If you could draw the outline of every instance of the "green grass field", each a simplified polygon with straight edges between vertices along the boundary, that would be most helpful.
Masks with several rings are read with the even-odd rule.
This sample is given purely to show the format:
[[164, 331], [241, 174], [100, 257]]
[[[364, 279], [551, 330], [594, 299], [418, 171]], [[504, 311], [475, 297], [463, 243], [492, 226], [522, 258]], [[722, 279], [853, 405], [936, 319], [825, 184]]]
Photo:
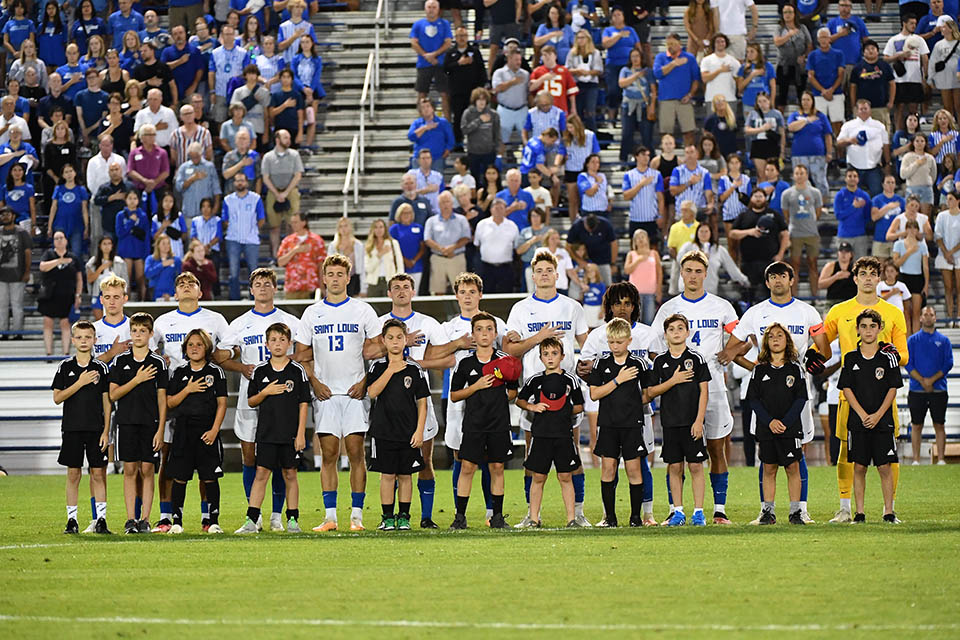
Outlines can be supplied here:
[[[960, 526], [956, 487], [960, 485], [960, 467], [904, 467], [896, 506], [902, 526], [880, 525], [879, 478], [869, 475], [867, 526], [746, 527], [757, 511], [756, 469], [732, 469], [727, 512], [738, 525], [729, 527], [592, 530], [489, 531], [482, 527], [482, 505], [478, 481], [468, 515], [470, 531], [409, 532], [238, 536], [65, 536], [62, 477], [0, 477], [0, 638], [102, 637], [130, 638], [171, 634], [175, 637], [267, 637], [432, 637], [469, 636], [594, 637], [598, 634], [635, 637], [655, 631], [662, 637], [737, 637], [791, 633], [813, 637], [866, 636], [886, 631], [896, 638], [960, 636]], [[835, 470], [811, 467], [810, 512], [818, 522], [826, 522], [836, 508]], [[242, 523], [245, 507], [239, 473], [223, 479], [222, 527], [230, 532]], [[301, 474], [301, 522], [306, 530], [323, 519], [318, 474]], [[435, 520], [445, 528], [453, 518], [449, 471], [438, 474]], [[524, 512], [521, 472], [509, 471], [505, 510], [516, 523]], [[542, 517], [546, 526], [559, 526], [563, 518], [558, 486], [549, 480]], [[123, 527], [120, 477], [110, 476], [108, 521], [115, 532]], [[365, 523], [372, 530], [379, 521], [378, 475], [370, 473]], [[600, 518], [598, 471], [587, 471], [587, 517]], [[184, 514], [188, 534], [199, 530], [199, 502], [192, 482]], [[666, 516], [663, 468], [654, 471], [658, 519]], [[340, 525], [350, 518], [346, 475], [341, 478]], [[81, 485], [81, 530], [90, 511], [85, 478]], [[627, 521], [626, 490], [619, 491], [620, 522]], [[785, 521], [785, 482], [781, 475], [779, 516]], [[419, 520], [418, 500], [414, 498], [414, 519]]]

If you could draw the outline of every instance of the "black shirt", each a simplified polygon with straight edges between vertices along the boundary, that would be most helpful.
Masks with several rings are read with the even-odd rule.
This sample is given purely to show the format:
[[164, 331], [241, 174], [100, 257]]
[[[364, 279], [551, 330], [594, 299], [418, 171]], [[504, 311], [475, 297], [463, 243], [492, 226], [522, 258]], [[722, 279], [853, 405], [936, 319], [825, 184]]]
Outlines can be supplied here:
[[600, 265], [608, 265], [612, 264], [611, 244], [617, 237], [612, 225], [605, 217], [596, 216], [596, 224], [592, 230], [588, 230], [584, 218], [579, 219], [569, 228], [568, 237], [568, 243], [580, 243], [585, 245], [590, 262]]
[[[842, 390], [850, 389], [862, 408], [869, 414], [876, 412], [882, 404], [889, 390], [903, 385], [898, 358], [878, 351], [873, 358], [866, 359], [858, 349], [845, 354], [838, 387]], [[894, 427], [893, 416], [893, 403], [873, 430], [877, 431], [892, 431]], [[860, 431], [865, 430], [859, 415], [851, 408], [847, 420], [847, 430]]]
[[128, 185], [122, 180], [116, 184], [108, 182], [100, 186], [93, 199], [95, 204], [99, 207], [104, 231], [113, 234], [115, 230], [116, 215], [125, 208], [125, 199], [108, 200], [110, 196], [118, 192], [124, 192], [128, 189]]
[[[418, 421], [418, 400], [429, 397], [430, 393], [424, 370], [409, 360], [405, 369], [392, 375], [383, 390], [373, 401], [370, 412], [370, 435], [376, 438], [389, 441], [409, 442], [416, 430]], [[388, 359], [382, 358], [371, 363], [367, 376], [367, 388], [383, 375], [388, 366]]]
[[872, 108], [885, 108], [889, 99], [889, 83], [895, 79], [891, 66], [881, 59], [873, 63], [869, 63], [863, 60], [853, 66], [850, 77], [850, 84], [857, 84], [857, 98], [869, 100]]
[[170, 88], [170, 83], [173, 79], [172, 73], [167, 64], [158, 60], [151, 64], [140, 63], [133, 70], [132, 77], [142, 83], [154, 78], [160, 79], [162, 83], [158, 86], [148, 85], [146, 89], [154, 88], [158, 88], [162, 91], [164, 104], [172, 104], [172, 96]]
[[26, 249], [32, 249], [32, 240], [29, 234], [17, 225], [9, 230], [5, 228], [0, 229], [0, 282], [22, 282], [26, 267]]
[[76, 383], [82, 373], [89, 370], [95, 371], [98, 375], [95, 381], [84, 386], [63, 402], [62, 431], [93, 431], [102, 432], [104, 427], [103, 394], [109, 393], [109, 371], [106, 364], [94, 358], [85, 366], [80, 366], [77, 359], [73, 357], [60, 363], [51, 386], [52, 390], [64, 390]]
[[199, 370], [194, 370], [189, 362], [175, 370], [169, 382], [168, 389], [168, 396], [174, 395], [183, 390], [192, 379], [204, 379], [207, 385], [205, 390], [188, 394], [182, 402], [173, 410], [173, 414], [177, 419], [177, 426], [202, 428], [206, 430], [212, 427], [217, 410], [217, 398], [227, 396], [226, 379], [224, 372], [219, 366], [208, 362]]
[[248, 398], [258, 394], [273, 381], [282, 382], [286, 388], [286, 393], [267, 397], [257, 406], [258, 418], [256, 438], [257, 443], [292, 444], [296, 437], [299, 425], [300, 404], [309, 404], [311, 400], [311, 390], [306, 373], [301, 364], [290, 360], [282, 370], [278, 371], [267, 361], [256, 368], [251, 377], [248, 388]]
[[116, 402], [116, 420], [118, 425], [139, 425], [156, 426], [159, 420], [158, 391], [168, 389], [168, 374], [164, 359], [151, 352], [141, 361], [134, 358], [131, 348], [115, 358], [110, 367], [109, 382], [121, 386], [133, 379], [141, 366], [153, 366], [158, 370], [154, 378], [137, 385]]
[[586, 382], [592, 387], [600, 387], [615, 379], [622, 368], [636, 367], [639, 375], [633, 380], [620, 384], [608, 395], [600, 399], [599, 406], [598, 426], [616, 428], [638, 428], [643, 426], [644, 404], [642, 397], [642, 389], [648, 386], [648, 366], [644, 361], [628, 354], [623, 364], [618, 364], [612, 354], [597, 360], [591, 372], [587, 375]]
[[[478, 44], [469, 44], [462, 53], [455, 44], [445, 53], [444, 70], [448, 77], [450, 90], [452, 94], [468, 96], [474, 88], [483, 87], [487, 82], [486, 68], [483, 61], [483, 57]], [[472, 63], [465, 65], [459, 64], [459, 59], [470, 56]]]
[[693, 370], [694, 374], [690, 381], [676, 385], [661, 395], [659, 401], [661, 426], [665, 428], [681, 427], [688, 428], [695, 422], [698, 414], [701, 390], [700, 383], [711, 380], [712, 376], [704, 359], [700, 354], [686, 348], [678, 357], [673, 357], [668, 350], [655, 358], [649, 380], [650, 387], [670, 380], [679, 366], [686, 370]]
[[[473, 432], [504, 432], [510, 430], [510, 422], [508, 389], [516, 390], [519, 385], [514, 381], [479, 390], [461, 402], [465, 403], [461, 428], [464, 433]], [[457, 365], [451, 378], [450, 391], [458, 391], [471, 385], [484, 376], [483, 367], [488, 362], [479, 360], [475, 350]], [[490, 360], [507, 356], [504, 352], [495, 350]]]
[[44, 170], [52, 171], [59, 178], [62, 174], [62, 169], [68, 163], [76, 167], [78, 166], [77, 161], [76, 149], [75, 144], [68, 142], [62, 144], [51, 142], [49, 142], [43, 152], [43, 156]]
[[578, 405], [582, 407], [584, 400], [579, 381], [567, 372], [547, 374], [543, 371], [529, 378], [519, 393], [520, 398], [531, 404], [540, 403], [542, 393], [550, 400], [565, 399], [562, 409], [555, 411], [548, 410], [541, 413], [531, 413], [531, 434], [535, 437], [571, 437], [573, 423], [573, 407]]
[[40, 100], [36, 110], [38, 117], [41, 117], [49, 123], [53, 122], [51, 114], [54, 108], [60, 106], [63, 110], [65, 119], [69, 122], [76, 122], [74, 104], [62, 91], [59, 96], [47, 95]]
[[[805, 378], [799, 365], [793, 361], [778, 367], [768, 363], [758, 363], [753, 370], [748, 390], [748, 398], [756, 416], [756, 437], [760, 440], [767, 440], [775, 438], [802, 438], [801, 411], [803, 407], [802, 403], [797, 407], [797, 401], [805, 401], [807, 397]], [[780, 420], [787, 429], [783, 434], [774, 434], [768, 426], [771, 419]]]
[[758, 238], [748, 236], [740, 239], [740, 254], [744, 262], [761, 261], [768, 261], [776, 255], [780, 246], [780, 232], [788, 230], [782, 215], [768, 208], [758, 213], [749, 207], [739, 214], [733, 224], [734, 229], [743, 230], [754, 229], [760, 217], [766, 214], [772, 214], [774, 218], [774, 227], [767, 233]]
[[514, 0], [497, 0], [494, 4], [486, 8], [491, 16], [491, 25], [501, 25], [516, 24], [516, 8]]

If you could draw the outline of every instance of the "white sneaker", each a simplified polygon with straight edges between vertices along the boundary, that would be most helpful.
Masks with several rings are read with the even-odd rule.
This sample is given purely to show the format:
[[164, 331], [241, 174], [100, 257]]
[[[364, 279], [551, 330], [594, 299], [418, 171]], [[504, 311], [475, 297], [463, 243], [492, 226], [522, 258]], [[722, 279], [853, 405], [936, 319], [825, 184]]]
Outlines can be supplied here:
[[947, 464], [945, 460], [941, 459], [936, 463], [939, 467], [941, 465], [945, 465]]
[[251, 519], [247, 518], [245, 521], [244, 525], [235, 531], [235, 534], [255, 534], [259, 532], [257, 525]]
[[277, 513], [272, 513], [270, 520], [270, 530], [273, 532], [284, 532], [284, 526], [282, 521], [281, 514]]
[[182, 525], [177, 524], [173, 524], [167, 533], [170, 534], [181, 534], [183, 533], [183, 529]]
[[851, 511], [847, 509], [841, 508], [836, 513], [834, 517], [828, 522], [836, 524], [847, 524], [852, 523], [853, 519], [852, 516]]
[[296, 519], [290, 518], [287, 523], [286, 530], [289, 533], [302, 533], [302, 530], [298, 523]]
[[920, 466], [920, 462], [918, 460], [914, 460], [911, 464], [911, 466]]
[[586, 518], [584, 514], [580, 513], [575, 516], [575, 521], [579, 527], [589, 528], [593, 526]]
[[96, 520], [91, 520], [90, 524], [88, 526], [82, 533], [95, 533], [96, 527]]
[[533, 528], [537, 526], [537, 522], [532, 519], [528, 512], [520, 522], [514, 525], [514, 528], [520, 529]]
[[256, 524], [256, 528], [258, 533], [262, 531], [263, 527], [263, 524], [262, 513], [258, 518], [255, 524]]
[[224, 532], [222, 528], [217, 524], [215, 523], [208, 526], [207, 533], [210, 534], [223, 534]]
[[804, 510], [805, 511], [801, 511], [801, 519], [805, 525], [816, 524], [815, 520], [810, 516], [808, 512]]

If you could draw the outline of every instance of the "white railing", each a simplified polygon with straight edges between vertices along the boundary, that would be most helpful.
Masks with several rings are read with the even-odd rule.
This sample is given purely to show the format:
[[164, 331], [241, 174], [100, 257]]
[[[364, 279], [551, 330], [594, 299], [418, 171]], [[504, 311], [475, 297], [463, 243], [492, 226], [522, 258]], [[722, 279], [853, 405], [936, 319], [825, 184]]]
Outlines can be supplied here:
[[353, 182], [353, 204], [357, 207], [359, 200], [359, 168], [357, 160], [358, 154], [362, 156], [359, 152], [359, 134], [355, 134], [353, 137], [347, 168], [341, 192], [342, 193], [343, 217], [348, 217], [348, 196], [350, 189], [351, 177]]

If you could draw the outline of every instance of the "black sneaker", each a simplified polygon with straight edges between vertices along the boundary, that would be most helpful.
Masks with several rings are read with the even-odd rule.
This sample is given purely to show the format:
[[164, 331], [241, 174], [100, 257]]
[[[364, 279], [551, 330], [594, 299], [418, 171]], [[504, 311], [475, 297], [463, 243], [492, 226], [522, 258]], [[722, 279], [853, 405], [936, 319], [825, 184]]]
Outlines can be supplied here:
[[775, 525], [777, 520], [775, 514], [771, 511], [766, 510], [762, 513], [759, 519], [759, 525]]
[[642, 518], [639, 516], [631, 516], [629, 522], [629, 527], [642, 527], [643, 525]]
[[95, 528], [95, 533], [99, 534], [112, 535], [112, 532], [108, 529], [107, 524], [105, 518], [100, 518], [96, 521]]
[[895, 513], [892, 512], [883, 516], [883, 522], [891, 524], [899, 524], [902, 522], [897, 518]]
[[139, 534], [140, 533], [151, 533], [151, 526], [148, 520], [142, 518], [137, 524]]
[[862, 524], [866, 523], [865, 514], [861, 513], [857, 513], [854, 517], [852, 523], [855, 524]]
[[510, 529], [509, 525], [506, 523], [505, 518], [503, 514], [496, 514], [490, 518], [490, 525], [489, 525], [491, 529]]
[[448, 527], [452, 530], [463, 530], [467, 529], [467, 521], [465, 515], [460, 513], [456, 514], [453, 523]]
[[76, 519], [70, 518], [68, 521], [64, 530], [64, 534], [79, 534], [79, 528]]
[[429, 518], [423, 518], [420, 523], [420, 528], [425, 529], [437, 529], [439, 528], [437, 524]]
[[140, 533], [137, 521], [133, 519], [126, 520], [124, 527], [124, 532], [127, 534], [136, 534]]
[[789, 515], [788, 522], [792, 525], [805, 525], [800, 511], [795, 511]]

